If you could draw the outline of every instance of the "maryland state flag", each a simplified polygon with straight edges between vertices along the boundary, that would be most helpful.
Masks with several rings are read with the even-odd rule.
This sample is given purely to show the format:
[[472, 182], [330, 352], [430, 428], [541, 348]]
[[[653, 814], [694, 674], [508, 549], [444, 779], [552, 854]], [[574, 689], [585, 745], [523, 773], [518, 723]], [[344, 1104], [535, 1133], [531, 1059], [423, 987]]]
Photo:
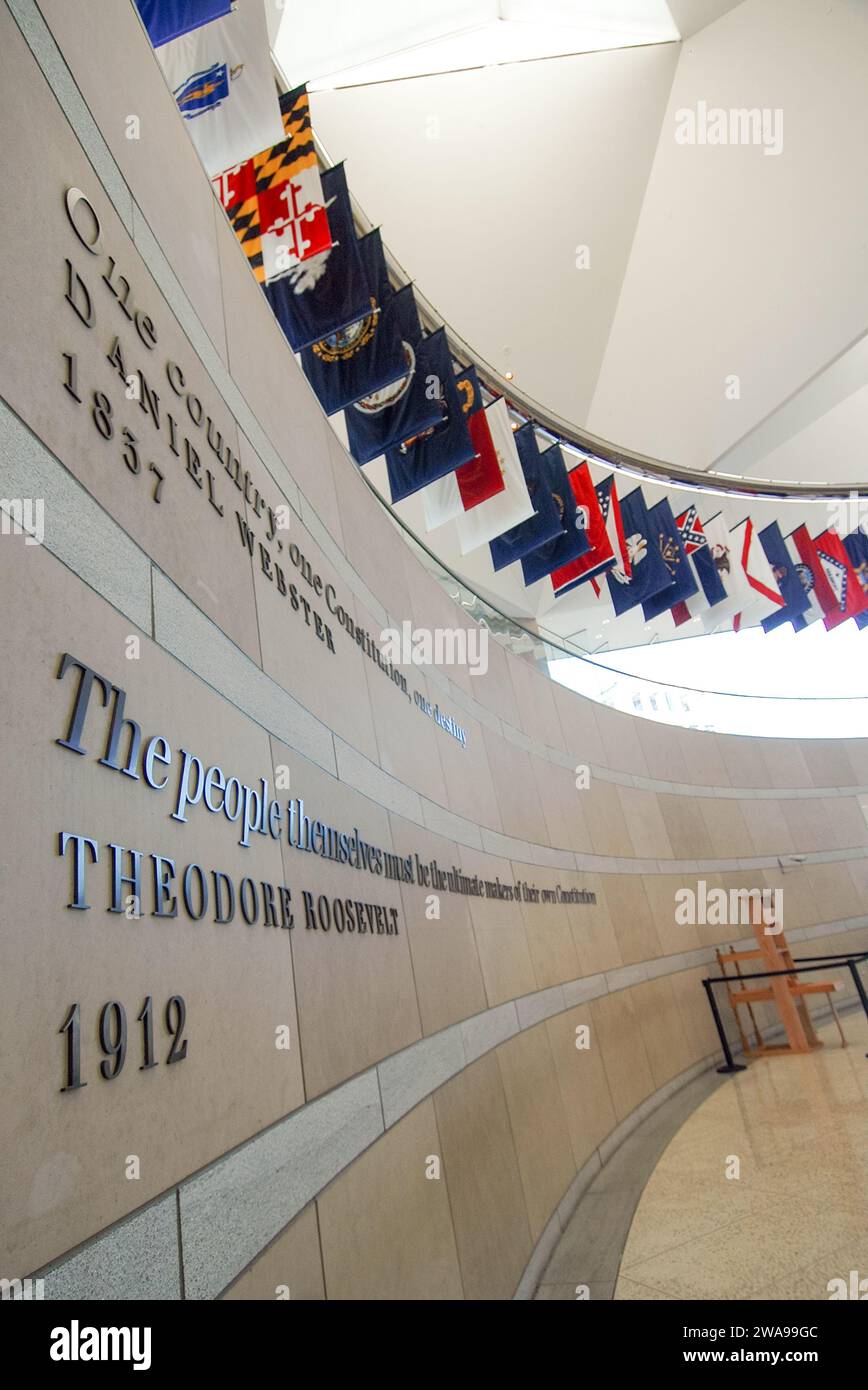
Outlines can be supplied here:
[[835, 609], [824, 618], [826, 629], [830, 630], [851, 617], [855, 618], [868, 612], [868, 595], [850, 561], [850, 557], [842, 539], [833, 528], [829, 528], [814, 541], [815, 550], [835, 597]]
[[312, 133], [306, 88], [302, 86], [280, 97], [280, 110], [285, 136], [282, 141], [218, 175], [212, 182], [259, 282], [268, 283], [290, 273], [299, 264], [331, 247], [332, 239]]
[[522, 558], [521, 563], [524, 582], [528, 586], [549, 575], [556, 569], [587, 554], [592, 546], [586, 533], [584, 513], [580, 513], [559, 446], [555, 444], [543, 451], [540, 457], [541, 469], [556, 506], [561, 527], [561, 533]]
[[438, 385], [436, 400], [440, 410], [440, 419], [433, 425], [421, 430], [399, 444], [386, 449], [386, 459], [392, 502], [399, 502], [475, 457], [475, 450], [462, 407], [465, 392], [458, 393], [461, 379], [454, 377], [451, 358], [445, 337], [438, 352], [441, 370], [429, 363], [427, 377], [429, 384], [435, 375]]
[[543, 469], [533, 422], [528, 422], [515, 432], [514, 439], [530, 500], [534, 508], [533, 516], [492, 539], [489, 546], [494, 570], [498, 571], [562, 534], [560, 514]]
[[584, 531], [589, 543], [589, 549], [578, 558], [552, 572], [550, 578], [556, 596], [560, 596], [614, 566], [616, 562], [615, 550], [609, 537], [599, 489], [604, 491], [604, 502], [610, 503], [611, 477], [595, 489], [587, 462], [583, 462], [569, 472], [568, 479], [577, 506], [577, 517], [582, 520]]
[[406, 374], [407, 365], [395, 302], [399, 295], [406, 292], [412, 295], [412, 288], [407, 286], [396, 294], [389, 282], [379, 229], [375, 229], [358, 241], [363, 270], [370, 290], [370, 308], [366, 315], [304, 349], [301, 354], [301, 365], [324, 410], [330, 415], [351, 405], [354, 401], [390, 386]]
[[330, 248], [296, 266], [287, 275], [264, 287], [267, 298], [293, 350], [299, 352], [305, 347], [339, 331], [370, 312], [371, 292], [364, 270], [354, 227], [343, 165], [337, 165], [322, 174], [323, 190], [334, 240]]

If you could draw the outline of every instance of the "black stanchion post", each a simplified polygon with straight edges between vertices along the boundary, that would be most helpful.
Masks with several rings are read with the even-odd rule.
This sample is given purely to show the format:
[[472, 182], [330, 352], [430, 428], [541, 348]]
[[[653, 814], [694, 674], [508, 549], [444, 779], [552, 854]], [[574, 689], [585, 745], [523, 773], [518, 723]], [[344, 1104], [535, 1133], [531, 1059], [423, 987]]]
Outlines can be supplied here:
[[858, 971], [858, 962], [850, 958], [847, 963], [854, 981], [855, 987], [867, 1019], [868, 1017], [868, 996]]
[[710, 979], [705, 979], [703, 983], [724, 1054], [725, 1060], [725, 1065], [716, 1069], [718, 1073], [727, 1074], [745, 1070], [745, 1066], [734, 1062], [713, 992], [713, 988]]

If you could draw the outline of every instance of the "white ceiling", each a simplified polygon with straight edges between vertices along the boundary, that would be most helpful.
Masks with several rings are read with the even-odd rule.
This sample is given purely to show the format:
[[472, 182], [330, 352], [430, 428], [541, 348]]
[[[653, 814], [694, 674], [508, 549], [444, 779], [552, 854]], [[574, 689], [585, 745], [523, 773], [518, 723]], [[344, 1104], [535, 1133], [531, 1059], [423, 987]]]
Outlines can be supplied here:
[[[669, 14], [685, 40], [527, 61], [316, 91], [312, 95], [313, 125], [331, 160], [347, 158], [350, 189], [395, 256], [440, 314], [477, 353], [548, 410], [619, 445], [711, 473], [802, 480], [864, 482], [868, 404], [868, 0], [670, 0]], [[416, 62], [425, 39], [490, 19], [489, 4], [419, 4], [391, 31], [386, 0], [370, 9], [327, 0], [314, 8], [287, 0], [283, 34], [294, 53], [292, 79], [373, 61], [408, 46]], [[682, 145], [674, 139], [680, 110], [712, 107], [780, 110], [782, 152], [768, 156], [757, 145]], [[446, 526], [428, 538], [433, 548], [503, 607], [526, 618], [551, 606], [543, 584], [528, 592], [510, 571], [494, 577], [485, 551], [461, 562]], [[594, 646], [603, 623], [586, 585], [544, 615], [564, 633], [585, 629]], [[621, 618], [617, 643], [648, 641], [648, 633]], [[732, 524], [745, 515], [744, 503], [723, 504]], [[588, 246], [590, 268], [576, 268], [577, 248]], [[401, 510], [422, 531], [412, 500]], [[551, 18], [575, 5], [546, 6]], [[792, 525], [809, 513], [791, 507]], [[726, 382], [738, 377], [737, 400]]]
[[531, 61], [559, 55], [678, 40], [679, 34], [666, 0], [413, 0], [412, 6], [401, 0], [322, 0], [315, 6], [300, 0], [284, 0], [282, 22], [273, 43], [277, 59], [292, 86], [306, 81], [310, 91], [401, 79], [492, 64]]

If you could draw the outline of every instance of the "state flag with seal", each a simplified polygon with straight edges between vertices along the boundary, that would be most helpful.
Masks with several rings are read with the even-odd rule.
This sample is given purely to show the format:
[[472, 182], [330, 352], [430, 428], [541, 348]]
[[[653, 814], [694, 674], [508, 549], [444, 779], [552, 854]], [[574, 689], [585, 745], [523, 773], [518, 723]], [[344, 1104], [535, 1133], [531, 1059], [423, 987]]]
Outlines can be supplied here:
[[808, 623], [835, 611], [837, 606], [837, 600], [816, 551], [815, 543], [808, 530], [807, 525], [803, 523], [786, 537], [786, 544], [809, 601], [809, 608], [804, 615]]
[[456, 378], [462, 409], [474, 448], [474, 458], [427, 486], [422, 493], [427, 532], [433, 530], [505, 490], [505, 484], [492, 438], [476, 371], [472, 366], [458, 373]]
[[439, 376], [447, 369], [451, 375], [451, 365], [443, 367], [448, 357], [444, 328], [427, 337], [423, 336], [412, 287], [407, 285], [408, 294], [401, 292], [394, 297], [399, 317], [398, 328], [405, 352], [406, 364], [404, 375], [389, 386], [355, 401], [345, 412], [349, 450], [358, 464], [363, 465], [384, 454], [389, 449], [438, 424], [443, 418], [438, 396], [428, 389], [430, 376]]
[[[568, 472], [568, 480], [576, 502], [577, 514], [582, 520], [589, 547], [580, 557], [552, 571], [550, 581], [557, 598], [581, 584], [613, 567], [616, 562], [615, 551], [607, 529], [606, 519], [612, 510], [611, 496], [614, 481], [610, 476], [595, 487], [587, 461], [583, 461]], [[618, 545], [616, 532], [615, 541]]]
[[260, 0], [236, 0], [230, 12], [155, 48], [155, 53], [202, 162], [212, 178], [282, 140], [284, 133], [278, 96], [273, 77], [264, 8]]
[[[428, 362], [426, 391], [435, 378], [440, 417], [433, 426], [425, 427], [400, 443], [386, 449], [386, 460], [392, 503], [399, 502], [475, 457], [475, 451], [462, 406], [467, 390], [458, 390], [462, 378], [453, 374], [452, 361], [444, 333], [436, 350], [437, 355]], [[465, 386], [470, 384], [464, 377]]]
[[[853, 570], [865, 596], [868, 600], [868, 535], [861, 527], [844, 537], [844, 545]], [[856, 625], [861, 629], [868, 627], [868, 612], [854, 614]]]
[[352, 217], [344, 168], [340, 164], [322, 172], [323, 194], [334, 239], [330, 248], [298, 264], [284, 276], [264, 286], [265, 294], [292, 348], [296, 352], [339, 331], [367, 314], [370, 310], [371, 292], [364, 269]]
[[[394, 303], [397, 296], [389, 281], [379, 230], [374, 229], [357, 241], [363, 269], [370, 291], [370, 308], [364, 317], [303, 349], [301, 353], [301, 365], [323, 409], [330, 415], [347, 407], [360, 398], [388, 387], [401, 378], [407, 370], [407, 362]], [[406, 286], [396, 294], [412, 294], [412, 286]]]
[[828, 528], [814, 542], [816, 552], [835, 598], [835, 608], [824, 617], [825, 627], [830, 630], [851, 617], [858, 617], [868, 612], [868, 595], [853, 567], [843, 541], [834, 528]]
[[591, 544], [586, 532], [584, 511], [580, 512], [568, 475], [560, 447], [555, 443], [541, 453], [540, 460], [543, 476], [557, 508], [561, 529], [561, 533], [521, 558], [521, 564], [524, 583], [528, 586], [549, 575], [556, 569], [589, 553]]
[[630, 574], [621, 564], [606, 572], [606, 579], [615, 614], [619, 615], [672, 587], [673, 579], [661, 553], [660, 543], [640, 487], [636, 487], [620, 501], [620, 506], [626, 551], [630, 565]]
[[675, 520], [668, 499], [664, 498], [649, 509], [649, 515], [662, 559], [670, 576], [669, 588], [662, 588], [643, 602], [643, 615], [646, 621], [652, 621], [671, 609], [674, 604], [683, 603], [699, 593], [699, 585], [689, 561], [680, 529]]
[[806, 625], [803, 620], [810, 611], [811, 602], [798, 569], [793, 563], [791, 556], [782, 536], [777, 522], [772, 522], [759, 533], [759, 538], [784, 601], [784, 606], [762, 620], [763, 631], [767, 633], [789, 621], [798, 632]]

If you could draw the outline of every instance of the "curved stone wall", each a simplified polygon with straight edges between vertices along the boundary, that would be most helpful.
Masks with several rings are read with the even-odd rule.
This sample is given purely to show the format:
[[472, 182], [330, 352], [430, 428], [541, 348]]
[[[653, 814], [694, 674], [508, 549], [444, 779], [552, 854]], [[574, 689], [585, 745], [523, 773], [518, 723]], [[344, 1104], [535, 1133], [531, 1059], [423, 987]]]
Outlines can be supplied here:
[[[0, 89], [7, 185], [19, 194], [4, 202], [2, 490], [6, 515], [42, 501], [43, 544], [5, 533], [0, 551], [6, 601], [4, 841], [8, 865], [2, 938], [4, 1136], [0, 1142], [1, 1274], [44, 1276], [47, 1297], [511, 1297], [588, 1176], [647, 1107], [710, 1061], [717, 1043], [699, 982], [733, 927], [676, 923], [678, 887], [783, 888], [787, 936], [813, 954], [868, 946], [868, 740], [800, 743], [710, 735], [629, 718], [576, 697], [492, 642], [484, 676], [459, 667], [391, 667], [376, 656], [383, 627], [457, 628], [462, 615], [411, 556], [332, 433], [279, 331], [196, 159], [131, 4], [88, 0], [88, 23], [63, 0], [0, 2]], [[126, 1023], [125, 1063], [118, 1070], [121, 1006]]]

